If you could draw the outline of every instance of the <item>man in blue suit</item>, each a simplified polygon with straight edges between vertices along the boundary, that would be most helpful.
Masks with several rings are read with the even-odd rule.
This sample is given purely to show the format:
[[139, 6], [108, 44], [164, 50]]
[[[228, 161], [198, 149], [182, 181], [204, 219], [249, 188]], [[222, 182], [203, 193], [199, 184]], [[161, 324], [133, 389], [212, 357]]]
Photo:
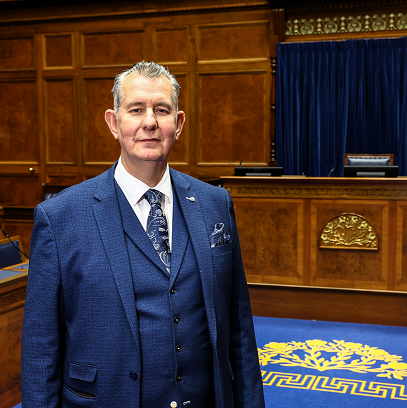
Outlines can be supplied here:
[[167, 161], [172, 145], [179, 137], [185, 121], [185, 113], [178, 110], [179, 84], [163, 66], [142, 61], [117, 76], [113, 89], [115, 109], [106, 111], [105, 118], [110, 130], [121, 146], [121, 156], [111, 169], [97, 177], [67, 189], [36, 207], [22, 338], [22, 399], [24, 408], [79, 407], [115, 408], [176, 408], [265, 408], [249, 297], [243, 267], [232, 202], [227, 192], [169, 168]]

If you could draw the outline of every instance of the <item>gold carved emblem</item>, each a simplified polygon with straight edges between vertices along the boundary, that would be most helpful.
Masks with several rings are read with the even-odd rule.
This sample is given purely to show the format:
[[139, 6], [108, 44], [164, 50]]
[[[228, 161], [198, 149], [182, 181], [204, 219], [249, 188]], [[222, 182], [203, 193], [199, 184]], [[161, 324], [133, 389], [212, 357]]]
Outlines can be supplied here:
[[325, 226], [320, 236], [320, 248], [337, 249], [350, 249], [373, 250], [378, 250], [378, 242], [377, 235], [371, 224], [362, 216], [348, 213], [339, 215], [330, 220]]

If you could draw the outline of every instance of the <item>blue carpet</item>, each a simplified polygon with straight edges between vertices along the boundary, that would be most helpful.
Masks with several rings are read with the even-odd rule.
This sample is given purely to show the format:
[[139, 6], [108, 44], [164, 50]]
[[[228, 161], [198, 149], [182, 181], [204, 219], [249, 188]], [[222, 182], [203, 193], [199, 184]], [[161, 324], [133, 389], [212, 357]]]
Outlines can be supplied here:
[[292, 408], [330, 407], [341, 408], [364, 408], [403, 407], [407, 406], [407, 328], [369, 325], [255, 317], [254, 320], [267, 407]]
[[[262, 373], [267, 408], [275, 407], [282, 408], [390, 408], [407, 407], [407, 328], [359, 324], [324, 322], [258, 317], [254, 317], [256, 336]], [[20, 403], [14, 408], [22, 408]]]

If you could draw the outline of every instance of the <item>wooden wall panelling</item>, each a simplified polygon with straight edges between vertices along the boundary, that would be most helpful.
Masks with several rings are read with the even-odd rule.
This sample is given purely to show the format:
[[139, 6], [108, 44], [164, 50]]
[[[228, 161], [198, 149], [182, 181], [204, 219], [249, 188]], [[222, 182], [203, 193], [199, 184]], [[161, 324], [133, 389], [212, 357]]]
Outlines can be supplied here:
[[28, 37], [0, 39], [0, 71], [23, 70], [34, 70], [36, 67], [35, 60], [35, 40], [33, 36]]
[[67, 79], [45, 79], [44, 84], [45, 118], [46, 161], [47, 164], [75, 164], [76, 160], [75, 132], [77, 128], [75, 121], [74, 81], [71, 77]]
[[0, 100], [2, 101], [3, 119], [0, 123], [1, 146], [0, 153], [0, 162], [12, 164], [16, 163], [39, 164], [39, 159], [38, 124], [37, 120], [38, 114], [38, 107], [36, 81], [34, 80], [0, 81]]
[[188, 27], [178, 27], [170, 28], [167, 27], [161, 28], [154, 29], [153, 36], [153, 60], [156, 62], [165, 66], [170, 66], [174, 64], [180, 64], [184, 65], [188, 64], [189, 56]]
[[143, 59], [145, 53], [143, 52], [144, 34], [144, 30], [135, 30], [137, 31], [95, 32], [83, 33], [82, 53], [83, 59], [83, 67], [120, 66], [124, 65], [129, 66], [133, 65], [134, 63]]
[[44, 69], [56, 69], [73, 68], [74, 62], [73, 56], [74, 54], [74, 48], [73, 33], [61, 33], [59, 34], [51, 34], [43, 36], [43, 65]]
[[84, 150], [83, 155], [85, 164], [89, 165], [94, 164], [100, 164], [111, 165], [120, 156], [120, 147], [118, 141], [114, 139], [104, 119], [104, 114], [107, 108], [113, 108], [113, 98], [111, 90], [112, 89], [114, 77], [108, 78], [84, 78], [83, 83], [83, 99], [84, 103], [83, 112], [83, 132]]
[[0, 176], [0, 204], [8, 205], [35, 206], [39, 199], [39, 191], [40, 187], [39, 176], [38, 174], [29, 174], [25, 175], [21, 174], [6, 174], [2, 173]]
[[241, 162], [254, 165], [267, 165], [269, 161], [270, 140], [268, 123], [269, 119], [270, 74], [268, 36], [268, 21], [244, 21], [233, 23], [196, 25], [197, 45], [197, 113], [196, 122], [198, 126], [196, 155], [197, 153], [197, 174], [203, 176], [207, 171], [218, 172], [217, 176], [233, 173], [233, 168]]

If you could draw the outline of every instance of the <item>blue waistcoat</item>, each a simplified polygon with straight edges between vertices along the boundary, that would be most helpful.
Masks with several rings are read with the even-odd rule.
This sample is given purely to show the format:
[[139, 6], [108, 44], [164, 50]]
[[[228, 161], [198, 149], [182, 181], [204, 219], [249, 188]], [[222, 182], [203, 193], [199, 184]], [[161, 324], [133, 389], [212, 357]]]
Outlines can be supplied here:
[[196, 258], [175, 191], [174, 192], [173, 231], [171, 275], [165, 271], [164, 264], [161, 269], [152, 259], [158, 256], [151, 243], [151, 252], [146, 254], [140, 250], [137, 244], [141, 240], [149, 240], [137, 217], [120, 188], [116, 185], [121, 211], [123, 225], [132, 273], [141, 346], [141, 390], [140, 407], [147, 408], [168, 407], [175, 402], [178, 407], [193, 408], [215, 407], [213, 392], [213, 359], [201, 282]]

